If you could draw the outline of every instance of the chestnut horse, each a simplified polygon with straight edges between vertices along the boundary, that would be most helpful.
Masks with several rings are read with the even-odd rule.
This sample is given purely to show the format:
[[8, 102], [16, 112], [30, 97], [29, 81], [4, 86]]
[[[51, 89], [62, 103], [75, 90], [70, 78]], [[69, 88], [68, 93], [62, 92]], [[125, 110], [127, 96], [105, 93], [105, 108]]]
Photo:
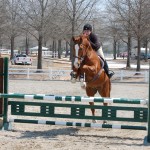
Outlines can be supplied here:
[[[75, 76], [75, 78], [77, 78], [81, 75], [85, 74], [85, 82], [81, 81], [81, 86], [85, 88], [87, 96], [92, 97], [98, 92], [102, 97], [110, 97], [111, 85], [110, 79], [108, 77], [103, 68], [103, 64], [99, 57], [93, 49], [92, 49], [88, 36], [83, 35], [79, 35], [81, 36], [73, 37], [74, 45], [75, 43], [74, 56], [74, 61], [73, 72]], [[95, 117], [95, 110], [93, 109], [91, 109], [93, 117], [94, 115]], [[94, 102], [90, 102], [89, 101], [90, 105], [94, 105]], [[104, 106], [107, 106], [107, 103], [104, 103]], [[95, 122], [94, 119], [93, 122]], [[105, 120], [104, 123], [106, 123]]]

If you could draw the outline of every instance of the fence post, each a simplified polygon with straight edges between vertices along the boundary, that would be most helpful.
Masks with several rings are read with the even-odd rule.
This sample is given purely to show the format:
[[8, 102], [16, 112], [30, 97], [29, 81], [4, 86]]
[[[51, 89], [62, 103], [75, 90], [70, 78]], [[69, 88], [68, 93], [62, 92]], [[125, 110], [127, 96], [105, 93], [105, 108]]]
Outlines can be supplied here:
[[148, 129], [147, 142], [150, 143], [150, 60], [149, 62], [149, 97], [148, 110], [148, 120], [147, 118], [148, 122]]
[[27, 68], [27, 79], [29, 79], [30, 69], [31, 68]]
[[53, 69], [49, 68], [49, 77], [51, 81], [52, 79], [52, 70]]
[[120, 75], [121, 75], [120, 80], [123, 81], [123, 70], [121, 70]]
[[148, 80], [148, 71], [145, 71], [145, 81], [147, 84]]
[[[4, 87], [3, 85], [4, 89], [4, 93], [7, 94], [8, 94], [8, 58], [4, 58], [4, 63], [3, 61], [4, 65]], [[7, 129], [8, 127], [8, 98], [4, 98], [4, 110], [3, 119], [3, 123], [4, 129]]]

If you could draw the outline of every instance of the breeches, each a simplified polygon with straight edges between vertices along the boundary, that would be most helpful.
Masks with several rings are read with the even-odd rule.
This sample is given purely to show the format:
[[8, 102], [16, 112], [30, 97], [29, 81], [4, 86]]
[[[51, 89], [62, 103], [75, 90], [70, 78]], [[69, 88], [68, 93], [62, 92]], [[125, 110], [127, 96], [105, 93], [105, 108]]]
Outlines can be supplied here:
[[102, 45], [96, 52], [98, 56], [99, 55], [105, 60], [104, 54], [102, 49]]

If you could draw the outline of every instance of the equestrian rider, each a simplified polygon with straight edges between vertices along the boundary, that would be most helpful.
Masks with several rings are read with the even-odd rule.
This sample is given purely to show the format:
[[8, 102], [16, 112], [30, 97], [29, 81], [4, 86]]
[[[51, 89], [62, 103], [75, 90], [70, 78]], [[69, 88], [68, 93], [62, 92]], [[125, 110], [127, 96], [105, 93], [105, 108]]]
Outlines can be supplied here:
[[99, 43], [101, 42], [99, 42], [97, 37], [92, 31], [92, 26], [89, 24], [85, 24], [83, 28], [83, 34], [90, 36], [89, 37], [90, 42], [92, 47], [96, 52], [99, 57], [100, 55], [100, 57], [104, 62], [104, 69], [109, 78], [110, 78], [115, 74], [113, 72], [109, 73], [109, 70], [108, 65], [105, 59], [102, 49], [102, 44]]

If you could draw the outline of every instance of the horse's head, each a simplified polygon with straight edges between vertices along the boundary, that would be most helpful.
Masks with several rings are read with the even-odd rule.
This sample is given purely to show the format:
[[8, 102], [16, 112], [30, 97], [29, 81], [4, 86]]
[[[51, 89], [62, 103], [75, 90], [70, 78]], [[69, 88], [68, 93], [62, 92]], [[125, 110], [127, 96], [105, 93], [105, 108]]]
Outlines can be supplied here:
[[81, 36], [73, 37], [74, 45], [75, 43], [74, 49], [74, 53], [73, 51], [75, 59], [74, 62], [74, 66], [77, 70], [79, 68], [82, 62], [87, 55], [87, 53], [90, 49], [91, 51], [91, 47], [88, 36], [83, 35], [79, 35]]

